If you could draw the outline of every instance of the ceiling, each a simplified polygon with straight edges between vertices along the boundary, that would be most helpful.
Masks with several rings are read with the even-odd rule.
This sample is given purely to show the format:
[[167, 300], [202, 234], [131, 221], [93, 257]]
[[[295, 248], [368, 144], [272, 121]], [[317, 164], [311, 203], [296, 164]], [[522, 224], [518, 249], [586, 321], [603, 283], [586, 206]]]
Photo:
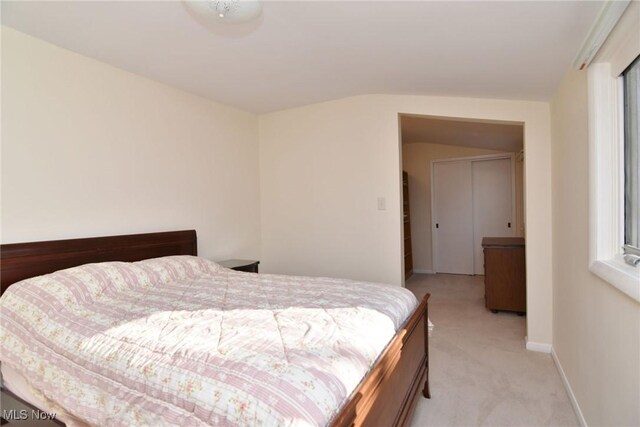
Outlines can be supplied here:
[[87, 56], [228, 105], [258, 113], [262, 113], [355, 95], [377, 93], [416, 94], [532, 100], [549, 100], [562, 75], [569, 67], [601, 6], [599, 1], [512, 1], [508, 2], [388, 1], [265, 1], [260, 21], [238, 26], [204, 26], [195, 20], [180, 1], [2, 1], [2, 24]]
[[523, 149], [523, 124], [463, 119], [458, 119], [412, 116], [401, 116], [401, 131], [402, 143], [431, 143], [489, 149], [507, 152], [517, 152]]

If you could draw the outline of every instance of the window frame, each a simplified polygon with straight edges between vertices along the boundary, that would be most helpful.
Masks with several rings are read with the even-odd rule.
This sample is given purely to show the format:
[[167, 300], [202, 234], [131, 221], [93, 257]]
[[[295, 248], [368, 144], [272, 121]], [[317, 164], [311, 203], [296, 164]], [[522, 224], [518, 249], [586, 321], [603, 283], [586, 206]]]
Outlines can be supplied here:
[[593, 63], [588, 68], [589, 154], [590, 231], [589, 270], [636, 301], [640, 302], [640, 269], [624, 263], [624, 163], [623, 82], [621, 74], [633, 61], [638, 53], [629, 58], [629, 52], [624, 52], [627, 58], [620, 59], [620, 55]]
[[[635, 134], [635, 141], [639, 146], [635, 148], [635, 154], [636, 158], [634, 164], [626, 158], [632, 149], [630, 148], [627, 140], [629, 127], [626, 119], [629, 114], [627, 102], [627, 90], [626, 75], [632, 67], [636, 68], [635, 72], [640, 74], [640, 55], [635, 58], [621, 74], [622, 84], [621, 94], [622, 100], [622, 108], [623, 132], [622, 136], [623, 140], [622, 154], [623, 158], [623, 170], [622, 172], [624, 177], [622, 190], [623, 204], [623, 253], [640, 256], [640, 241], [635, 241], [633, 246], [629, 243], [627, 234], [629, 231], [630, 223], [634, 223], [633, 218], [627, 218], [628, 210], [627, 202], [633, 205], [633, 210], [638, 213], [640, 206], [637, 188], [633, 188], [630, 190], [637, 190], [628, 192], [628, 173], [630, 168], [632, 173], [640, 167], [640, 162], [638, 158], [640, 150], [640, 135]], [[638, 97], [636, 100], [636, 104], [640, 105], [640, 87], [637, 87]], [[640, 108], [636, 108], [635, 113], [640, 113]], [[628, 197], [632, 198], [631, 202], [628, 201]], [[635, 185], [640, 185], [637, 181]]]

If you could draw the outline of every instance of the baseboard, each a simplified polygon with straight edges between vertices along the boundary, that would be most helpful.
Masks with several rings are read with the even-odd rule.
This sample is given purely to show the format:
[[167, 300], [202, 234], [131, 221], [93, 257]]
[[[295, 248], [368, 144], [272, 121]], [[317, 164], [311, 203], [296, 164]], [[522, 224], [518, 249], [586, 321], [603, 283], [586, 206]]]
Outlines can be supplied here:
[[419, 274], [435, 274], [433, 270], [425, 269], [413, 269], [413, 272]]
[[541, 343], [534, 342], [526, 340], [526, 349], [532, 351], [540, 352], [545, 353], [551, 353], [552, 349], [552, 348], [551, 344]]
[[559, 373], [563, 383], [579, 422], [582, 427], [587, 427], [586, 421], [579, 405], [568, 380], [565, 374], [561, 364], [554, 349], [552, 347], [551, 352], [552, 358]]

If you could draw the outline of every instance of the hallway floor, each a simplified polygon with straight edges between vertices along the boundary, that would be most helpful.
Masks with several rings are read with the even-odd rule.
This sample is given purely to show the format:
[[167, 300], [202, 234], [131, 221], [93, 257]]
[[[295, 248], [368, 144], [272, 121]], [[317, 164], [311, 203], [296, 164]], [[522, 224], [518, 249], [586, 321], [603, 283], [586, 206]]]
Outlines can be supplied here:
[[493, 314], [484, 307], [484, 276], [440, 275], [416, 274], [407, 281], [407, 287], [420, 298], [427, 292], [431, 293], [429, 304], [429, 316], [435, 326], [430, 342], [430, 370], [431, 400], [419, 398], [411, 426], [577, 426], [578, 422], [557, 370], [550, 355], [525, 350], [526, 318], [508, 313]]

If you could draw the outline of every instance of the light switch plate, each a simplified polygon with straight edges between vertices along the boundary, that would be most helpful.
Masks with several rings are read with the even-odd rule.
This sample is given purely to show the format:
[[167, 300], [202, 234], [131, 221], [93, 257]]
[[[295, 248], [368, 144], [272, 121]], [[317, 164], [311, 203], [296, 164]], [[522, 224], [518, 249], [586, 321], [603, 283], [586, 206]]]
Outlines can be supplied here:
[[377, 200], [377, 209], [381, 211], [387, 210], [386, 209], [386, 199], [383, 197], [378, 197]]

